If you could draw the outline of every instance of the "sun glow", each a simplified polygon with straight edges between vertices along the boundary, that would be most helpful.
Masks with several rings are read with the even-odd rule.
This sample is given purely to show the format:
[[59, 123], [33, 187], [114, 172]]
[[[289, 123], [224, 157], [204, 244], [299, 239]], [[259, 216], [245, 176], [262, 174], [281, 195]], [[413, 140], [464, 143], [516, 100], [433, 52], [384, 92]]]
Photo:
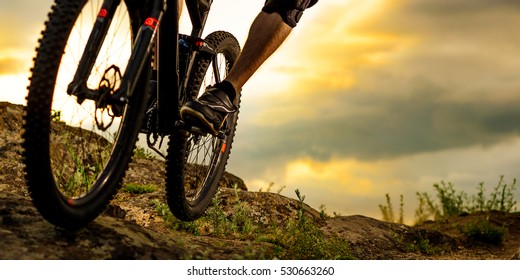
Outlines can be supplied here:
[[[293, 161], [287, 164], [285, 172], [286, 181], [293, 185], [297, 185], [303, 182], [321, 182], [321, 185], [329, 185], [331, 189], [336, 189], [339, 187], [345, 192], [356, 195], [363, 195], [373, 193], [375, 185], [370, 176], [377, 172], [377, 167], [368, 163], [363, 163], [352, 160], [333, 160], [326, 162], [321, 162], [313, 160], [309, 158], [305, 158]], [[323, 184], [323, 182], [330, 182], [330, 184]]]

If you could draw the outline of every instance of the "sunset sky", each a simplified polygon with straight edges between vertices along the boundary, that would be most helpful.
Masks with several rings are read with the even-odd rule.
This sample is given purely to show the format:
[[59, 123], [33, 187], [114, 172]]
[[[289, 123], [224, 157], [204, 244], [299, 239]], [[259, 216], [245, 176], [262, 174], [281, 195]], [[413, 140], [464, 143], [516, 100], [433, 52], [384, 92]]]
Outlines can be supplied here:
[[[378, 205], [384, 202], [385, 193], [390, 193], [397, 207], [399, 194], [403, 194], [407, 221], [413, 220], [413, 210], [417, 207], [416, 192], [433, 192], [432, 185], [441, 181], [452, 182], [459, 189], [474, 195], [479, 182], [484, 182], [490, 191], [504, 174], [507, 184], [520, 176], [520, 0], [321, 0], [316, 6], [306, 11], [299, 24], [283, 47], [260, 70], [244, 88], [240, 120], [228, 170], [245, 180], [250, 190], [266, 189], [270, 182], [274, 182], [273, 192], [286, 185], [283, 195], [292, 196], [296, 188], [306, 195], [306, 202], [316, 208], [325, 203], [328, 213], [336, 212], [346, 215], [360, 214], [381, 219]], [[22, 104], [26, 93], [27, 77], [37, 40], [52, 1], [48, 0], [0, 1], [0, 99]], [[216, 0], [206, 31], [225, 30], [232, 32], [243, 45], [250, 24], [262, 6], [263, 0]], [[516, 199], [520, 201], [520, 192], [517, 187]]]

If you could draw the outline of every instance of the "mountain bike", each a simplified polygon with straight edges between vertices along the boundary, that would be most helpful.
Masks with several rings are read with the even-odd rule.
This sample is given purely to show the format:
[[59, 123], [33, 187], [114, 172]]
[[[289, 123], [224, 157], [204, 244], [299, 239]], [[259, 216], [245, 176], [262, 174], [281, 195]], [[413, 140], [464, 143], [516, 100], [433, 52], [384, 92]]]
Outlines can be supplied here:
[[[182, 105], [200, 95], [206, 87], [223, 80], [239, 55], [240, 47], [233, 35], [224, 31], [212, 32], [205, 39], [201, 38], [213, 0], [185, 1], [192, 25], [191, 34], [179, 34], [179, 2], [175, 0], [56, 0], [50, 13], [40, 40], [29, 85], [23, 135], [24, 159], [26, 179], [33, 203], [44, 218], [58, 227], [74, 230], [86, 226], [104, 211], [119, 189], [133, 155], [139, 135], [145, 137], [147, 145], [166, 159], [166, 185], [167, 201], [171, 211], [179, 219], [188, 221], [198, 219], [205, 212], [215, 193], [228, 160], [237, 124], [238, 112], [230, 115], [220, 131], [214, 134], [182, 121], [178, 113]], [[240, 98], [236, 97], [235, 105], [239, 108]], [[163, 143], [168, 143], [164, 153]]]

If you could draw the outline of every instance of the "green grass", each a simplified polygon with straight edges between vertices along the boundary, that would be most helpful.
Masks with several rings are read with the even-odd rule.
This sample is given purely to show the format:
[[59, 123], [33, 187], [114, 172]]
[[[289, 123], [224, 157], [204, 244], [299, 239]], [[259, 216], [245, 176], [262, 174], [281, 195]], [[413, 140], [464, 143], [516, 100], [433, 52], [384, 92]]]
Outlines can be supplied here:
[[134, 150], [134, 158], [149, 159], [154, 159], [155, 157], [153, 153], [147, 149], [146, 149], [142, 147], [136, 147]]
[[231, 197], [227, 203], [233, 205], [232, 213], [225, 213], [221, 206], [222, 200], [219, 192], [215, 195], [211, 206], [203, 217], [193, 222], [182, 222], [175, 218], [170, 212], [166, 204], [154, 200], [156, 210], [164, 219], [166, 224], [172, 229], [184, 231], [191, 234], [210, 236], [225, 239], [241, 240], [247, 242], [262, 242], [271, 243], [274, 249], [270, 252], [260, 252], [261, 254], [253, 256], [251, 252], [245, 252], [244, 258], [287, 259], [353, 259], [348, 242], [337, 236], [325, 236], [314, 221], [306, 217], [304, 203], [305, 196], [296, 190], [299, 204], [298, 213], [295, 218], [290, 218], [284, 226], [261, 227], [254, 222], [254, 213], [247, 203], [240, 200], [238, 194], [239, 190], [235, 189], [235, 197]]
[[296, 193], [300, 207], [299, 207], [297, 219], [292, 221], [281, 231], [277, 231], [273, 239], [273, 243], [277, 245], [280, 250], [277, 257], [281, 259], [325, 259], [329, 260], [344, 259], [352, 259], [354, 258], [350, 251], [350, 246], [348, 242], [336, 235], [326, 237], [315, 222], [306, 217], [304, 204], [305, 196], [301, 194], [299, 190], [295, 190]]
[[122, 187], [122, 191], [129, 193], [136, 194], [140, 194], [151, 193], [157, 191], [157, 187], [154, 185], [143, 185], [134, 183], [130, 183], [128, 184], [127, 184]]
[[162, 216], [166, 225], [175, 230], [182, 230], [190, 233], [196, 235], [200, 235], [199, 226], [199, 221], [188, 222], [182, 221], [176, 218], [171, 212], [167, 204], [158, 200], [153, 200], [152, 203], [154, 203], [156, 212], [161, 216]]

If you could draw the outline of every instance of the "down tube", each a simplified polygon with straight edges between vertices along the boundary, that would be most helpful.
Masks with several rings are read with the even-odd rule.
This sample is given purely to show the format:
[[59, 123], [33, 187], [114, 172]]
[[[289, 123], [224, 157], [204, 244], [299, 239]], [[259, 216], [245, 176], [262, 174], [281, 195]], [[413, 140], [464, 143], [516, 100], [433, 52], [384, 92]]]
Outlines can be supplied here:
[[168, 135], [172, 133], [175, 123], [178, 118], [179, 98], [179, 90], [178, 55], [178, 34], [179, 30], [178, 21], [178, 0], [167, 0], [167, 9], [161, 21], [161, 25], [159, 29], [158, 40], [158, 98], [159, 126], [160, 132], [164, 135]]

